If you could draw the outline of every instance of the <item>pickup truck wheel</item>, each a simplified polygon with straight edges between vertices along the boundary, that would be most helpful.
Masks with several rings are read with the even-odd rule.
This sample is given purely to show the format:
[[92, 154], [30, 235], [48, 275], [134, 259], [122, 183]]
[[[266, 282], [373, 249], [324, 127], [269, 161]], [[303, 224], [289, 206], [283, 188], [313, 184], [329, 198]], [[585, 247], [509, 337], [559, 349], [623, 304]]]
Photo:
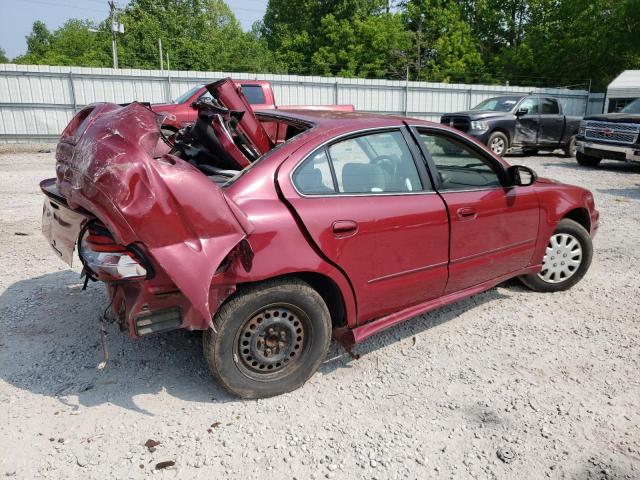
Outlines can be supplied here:
[[574, 135], [570, 139], [568, 144], [563, 148], [563, 150], [565, 157], [575, 157], [577, 152], [576, 141], [576, 136]]
[[596, 167], [601, 161], [601, 159], [599, 158], [586, 155], [580, 152], [576, 152], [576, 159], [579, 165], [589, 167]]
[[321, 296], [307, 284], [298, 280], [283, 279], [265, 282], [244, 289], [222, 306], [214, 318], [214, 328], [206, 331], [203, 337], [203, 351], [212, 375], [222, 387], [234, 395], [244, 398], [264, 398], [292, 391], [303, 385], [316, 371], [325, 357], [331, 338], [331, 321], [329, 311]]
[[521, 276], [521, 281], [528, 287], [535, 291], [544, 292], [555, 292], [569, 289], [579, 281], [586, 273], [591, 263], [593, 251], [591, 236], [583, 226], [570, 219], [564, 219], [559, 222], [549, 241], [542, 264], [542, 269], [540, 273]]
[[501, 156], [505, 154], [508, 148], [508, 139], [504, 133], [498, 132], [493, 132], [490, 136], [488, 140], [487, 145], [496, 155]]

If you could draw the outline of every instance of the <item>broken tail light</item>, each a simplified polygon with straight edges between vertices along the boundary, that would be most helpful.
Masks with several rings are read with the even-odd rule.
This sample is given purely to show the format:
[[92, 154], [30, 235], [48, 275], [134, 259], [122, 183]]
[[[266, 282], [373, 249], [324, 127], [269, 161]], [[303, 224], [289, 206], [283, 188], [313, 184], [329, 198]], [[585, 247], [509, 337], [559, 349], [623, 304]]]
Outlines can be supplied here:
[[86, 271], [92, 277], [97, 280], [109, 282], [132, 280], [141, 280], [149, 277], [151, 268], [138, 250], [118, 244], [108, 230], [101, 224], [95, 222], [88, 225], [83, 231], [80, 236], [78, 253]]

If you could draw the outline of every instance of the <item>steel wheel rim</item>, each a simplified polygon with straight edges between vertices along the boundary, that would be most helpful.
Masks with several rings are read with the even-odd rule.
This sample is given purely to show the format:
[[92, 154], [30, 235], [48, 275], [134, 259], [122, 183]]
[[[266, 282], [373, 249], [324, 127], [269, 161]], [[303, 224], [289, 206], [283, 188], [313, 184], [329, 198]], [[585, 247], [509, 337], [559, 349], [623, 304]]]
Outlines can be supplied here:
[[304, 354], [308, 349], [310, 342], [310, 322], [308, 317], [301, 309], [289, 304], [279, 303], [264, 307], [252, 314], [239, 329], [234, 346], [234, 358], [241, 371], [250, 378], [260, 380], [271, 380], [275, 377], [282, 377], [295, 368]]
[[542, 264], [542, 270], [538, 275], [543, 281], [554, 284], [564, 282], [573, 276], [578, 270], [582, 262], [583, 254], [582, 247], [577, 238], [570, 234], [566, 233], [559, 233], [553, 235], [550, 240], [545, 253]]
[[491, 142], [490, 147], [493, 152], [499, 155], [503, 153], [505, 145], [504, 139], [500, 137], [495, 137]]

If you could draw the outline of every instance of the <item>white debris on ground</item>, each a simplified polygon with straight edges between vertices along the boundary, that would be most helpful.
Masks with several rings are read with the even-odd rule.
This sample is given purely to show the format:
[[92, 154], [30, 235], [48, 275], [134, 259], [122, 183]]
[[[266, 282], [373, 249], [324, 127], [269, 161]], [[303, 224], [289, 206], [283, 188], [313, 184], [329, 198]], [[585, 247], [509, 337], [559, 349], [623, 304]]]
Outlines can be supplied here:
[[581, 168], [572, 160], [550, 155], [524, 158], [510, 157], [511, 163], [525, 163], [542, 175], [591, 188], [603, 221], [595, 243], [594, 263], [584, 280], [570, 291], [554, 294], [532, 293], [513, 281], [462, 302], [422, 316], [380, 334], [355, 348], [362, 358], [352, 361], [335, 343], [322, 369], [300, 390], [268, 400], [242, 401], [225, 394], [210, 378], [201, 352], [200, 334], [176, 332], [132, 342], [113, 325], [109, 331], [110, 360], [103, 371], [95, 369], [102, 359], [97, 319], [107, 305], [101, 284], [90, 284], [84, 293], [77, 269], [69, 270], [56, 258], [39, 232], [42, 198], [37, 182], [54, 174], [53, 153], [0, 154], [0, 232], [2, 268], [0, 292], [0, 477], [88, 479], [159, 477], [163, 478], [288, 479], [514, 478], [639, 479], [640, 470], [640, 167], [605, 161], [597, 171]]

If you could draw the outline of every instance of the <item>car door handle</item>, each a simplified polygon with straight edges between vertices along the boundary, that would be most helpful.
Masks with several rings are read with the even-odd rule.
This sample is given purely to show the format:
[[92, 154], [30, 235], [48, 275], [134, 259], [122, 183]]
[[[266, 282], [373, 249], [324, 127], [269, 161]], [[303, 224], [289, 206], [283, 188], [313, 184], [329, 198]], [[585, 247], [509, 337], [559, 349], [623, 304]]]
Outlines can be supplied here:
[[476, 209], [469, 207], [462, 207], [464, 208], [459, 208], [457, 211], [457, 215], [460, 220], [473, 220], [473, 219], [477, 218], [477, 213]]
[[347, 220], [340, 220], [333, 223], [332, 228], [333, 232], [336, 237], [340, 237], [349, 236], [356, 233], [357, 229], [357, 224], [355, 221]]

